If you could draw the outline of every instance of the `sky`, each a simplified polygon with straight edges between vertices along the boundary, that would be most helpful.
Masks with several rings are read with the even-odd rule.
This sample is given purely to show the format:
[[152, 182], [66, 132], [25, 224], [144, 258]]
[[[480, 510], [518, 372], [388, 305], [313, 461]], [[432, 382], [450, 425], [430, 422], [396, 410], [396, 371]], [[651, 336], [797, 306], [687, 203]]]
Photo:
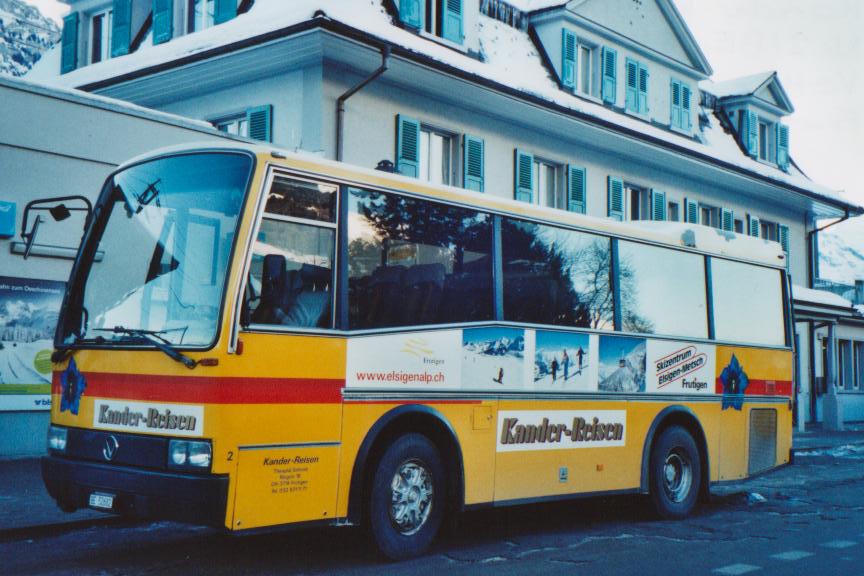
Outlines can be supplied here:
[[[678, 8], [714, 70], [713, 80], [721, 81], [775, 69], [796, 110], [784, 120], [790, 126], [790, 152], [793, 159], [810, 178], [843, 194], [848, 199], [864, 205], [864, 170], [859, 169], [859, 150], [864, 144], [864, 114], [857, 110], [857, 101], [864, 92], [864, 76], [860, 60], [864, 53], [864, 35], [859, 32], [864, 26], [864, 0], [674, 0]], [[25, 0], [59, 22], [70, 7], [53, 0]]]

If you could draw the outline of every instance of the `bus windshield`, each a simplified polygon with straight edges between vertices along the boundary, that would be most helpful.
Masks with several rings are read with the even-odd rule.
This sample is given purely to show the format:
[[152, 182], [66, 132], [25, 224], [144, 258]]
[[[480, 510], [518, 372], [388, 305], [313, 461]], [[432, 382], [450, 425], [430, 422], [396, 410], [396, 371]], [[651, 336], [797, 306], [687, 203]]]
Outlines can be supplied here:
[[114, 175], [107, 185], [92, 233], [87, 238], [78, 272], [72, 280], [67, 310], [59, 336], [63, 345], [80, 342], [145, 344], [153, 340], [143, 337], [145, 332], [173, 345], [198, 347], [211, 345], [215, 339], [230, 254], [252, 166], [252, 158], [243, 154], [203, 153], [162, 158], [136, 165]]

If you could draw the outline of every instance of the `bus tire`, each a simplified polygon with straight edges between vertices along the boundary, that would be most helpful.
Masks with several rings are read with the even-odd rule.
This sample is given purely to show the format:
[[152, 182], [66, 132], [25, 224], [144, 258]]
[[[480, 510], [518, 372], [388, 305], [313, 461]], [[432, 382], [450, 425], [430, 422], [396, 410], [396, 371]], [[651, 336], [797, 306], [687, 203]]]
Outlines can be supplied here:
[[400, 436], [387, 448], [378, 464], [371, 487], [369, 517], [372, 536], [379, 551], [392, 561], [418, 556], [426, 551], [434, 539], [442, 523], [447, 496], [446, 491], [447, 485], [444, 468], [438, 449], [428, 438], [420, 434], [413, 433]]
[[650, 493], [656, 511], [661, 518], [678, 519], [688, 516], [694, 509], [697, 503], [701, 484], [702, 467], [698, 449], [692, 435], [682, 426], [671, 426], [662, 431], [652, 448], [650, 463]]

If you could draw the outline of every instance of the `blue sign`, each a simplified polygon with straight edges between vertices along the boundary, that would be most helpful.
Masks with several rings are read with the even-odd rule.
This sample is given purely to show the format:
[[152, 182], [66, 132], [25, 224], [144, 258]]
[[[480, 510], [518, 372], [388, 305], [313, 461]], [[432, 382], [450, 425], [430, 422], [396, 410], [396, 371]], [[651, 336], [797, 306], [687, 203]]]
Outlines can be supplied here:
[[15, 236], [16, 214], [16, 204], [13, 202], [0, 201], [0, 238], [9, 238]]

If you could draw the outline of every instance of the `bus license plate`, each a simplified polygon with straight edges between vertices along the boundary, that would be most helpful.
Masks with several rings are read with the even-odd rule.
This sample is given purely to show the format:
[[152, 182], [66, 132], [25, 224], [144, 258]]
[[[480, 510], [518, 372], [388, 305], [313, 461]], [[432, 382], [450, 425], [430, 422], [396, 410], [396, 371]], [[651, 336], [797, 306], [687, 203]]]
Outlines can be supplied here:
[[89, 506], [94, 508], [103, 509], [107, 509], [109, 510], [113, 508], [113, 504], [114, 496], [109, 494], [92, 493], [89, 497]]

